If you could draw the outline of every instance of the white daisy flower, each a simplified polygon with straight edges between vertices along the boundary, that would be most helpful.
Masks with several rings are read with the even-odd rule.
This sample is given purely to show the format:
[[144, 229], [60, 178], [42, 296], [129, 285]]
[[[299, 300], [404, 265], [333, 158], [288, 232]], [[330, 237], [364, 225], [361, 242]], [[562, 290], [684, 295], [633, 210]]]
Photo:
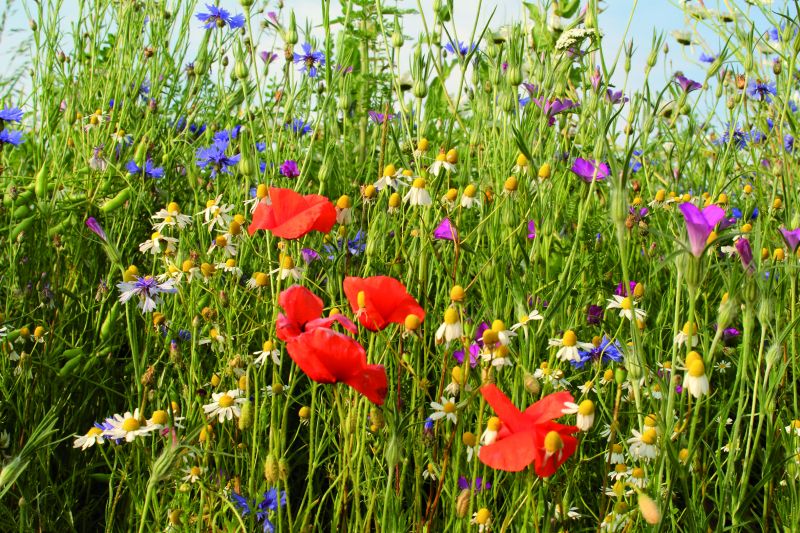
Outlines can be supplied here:
[[104, 441], [103, 433], [103, 429], [97, 427], [93, 427], [84, 435], [78, 436], [73, 443], [73, 448], [80, 448], [84, 451], [89, 448], [95, 445], [102, 445]]
[[237, 250], [233, 242], [233, 236], [227, 233], [216, 236], [207, 252], [209, 255], [213, 250], [218, 249], [223, 250], [226, 254], [230, 256], [234, 256], [237, 254]]
[[789, 434], [795, 433], [794, 434], [794, 435], [800, 437], [800, 420], [793, 420], [789, 425], [785, 427], [785, 431]]
[[181, 479], [185, 482], [191, 483], [195, 483], [200, 480], [204, 469], [200, 466], [197, 465], [186, 468], [184, 471], [186, 475]]
[[437, 330], [435, 336], [436, 343], [449, 342], [453, 340], [459, 340], [463, 335], [463, 329], [458, 310], [453, 307], [449, 307], [444, 314], [444, 321]]
[[279, 350], [275, 349], [273, 341], [269, 340], [263, 342], [262, 350], [253, 352], [253, 355], [257, 356], [253, 363], [257, 368], [267, 361], [268, 357], [272, 359], [273, 363], [278, 367], [281, 363], [280, 354]]
[[175, 252], [178, 239], [162, 235], [160, 232], [157, 231], [151, 234], [151, 238], [143, 242], [139, 246], [139, 250], [143, 253], [158, 254], [162, 252], [166, 254], [171, 254]]
[[203, 215], [205, 225], [208, 226], [209, 232], [213, 231], [215, 227], [226, 228], [232, 219], [231, 215], [229, 213], [234, 209], [234, 205], [230, 204], [219, 204], [223, 195], [219, 195], [213, 200], [209, 200], [206, 204], [206, 208], [196, 215]]
[[580, 361], [580, 357], [579, 350], [590, 350], [594, 348], [594, 344], [583, 342], [579, 342], [575, 333], [573, 330], [566, 330], [561, 339], [549, 339], [549, 346], [560, 347], [556, 355], [561, 361]]
[[225, 262], [217, 263], [215, 266], [217, 270], [221, 270], [227, 273], [233, 274], [237, 278], [242, 276], [242, 270], [238, 267], [235, 259], [229, 257]]
[[295, 264], [293, 260], [290, 256], [287, 255], [281, 258], [279, 268], [270, 272], [270, 274], [279, 274], [279, 279], [284, 280], [290, 277], [296, 280], [302, 279], [302, 270], [297, 266]]
[[431, 196], [425, 188], [426, 182], [424, 178], [416, 178], [413, 182], [411, 187], [403, 198], [403, 201], [408, 203], [413, 206], [427, 206], [432, 204]]
[[638, 320], [642, 320], [646, 318], [646, 312], [643, 310], [636, 307], [632, 298], [628, 297], [624, 297], [617, 295], [613, 295], [611, 299], [608, 299], [607, 309], [620, 309], [619, 316], [624, 317], [631, 321]]
[[519, 322], [511, 326], [510, 330], [515, 331], [522, 327], [527, 326], [528, 322], [535, 320], [543, 320], [544, 317], [540, 314], [538, 310], [533, 310], [527, 315], [520, 318]]
[[240, 404], [244, 403], [247, 399], [238, 397], [240, 392], [237, 388], [226, 392], [212, 393], [212, 402], [203, 406], [204, 413], [210, 418], [217, 417], [219, 422], [222, 423], [226, 420], [232, 420], [234, 417], [237, 418], [241, 415]]
[[103, 431], [103, 435], [113, 439], [123, 439], [127, 442], [133, 442], [137, 437], [147, 435], [159, 428], [147, 424], [141, 416], [138, 407], [133, 413], [125, 411], [124, 415], [116, 414], [113, 417], [106, 419], [106, 423], [110, 425], [110, 428]]
[[445, 418], [455, 424], [457, 421], [457, 409], [455, 397], [451, 397], [449, 400], [444, 397], [441, 398], [441, 403], [435, 402], [431, 402], [430, 407], [434, 410], [430, 417], [433, 421]]
[[565, 414], [576, 414], [577, 416], [576, 426], [582, 431], [587, 431], [592, 427], [595, 416], [595, 406], [592, 400], [587, 399], [578, 404], [571, 402], [566, 402], [561, 412]]
[[460, 204], [462, 208], [466, 209], [470, 209], [474, 207], [480, 207], [481, 203], [481, 200], [478, 194], [477, 188], [473, 185], [469, 184], [465, 189], [462, 195]]
[[641, 432], [636, 430], [632, 430], [633, 437], [627, 440], [630, 454], [633, 458], [648, 461], [655, 459], [658, 454], [657, 439], [658, 441], [658, 434], [655, 428], [650, 427]]
[[166, 228], [176, 227], [180, 230], [184, 229], [187, 225], [191, 224], [192, 219], [190, 215], [181, 214], [179, 206], [176, 202], [171, 202], [165, 209], [161, 209], [151, 217], [158, 222], [152, 226], [155, 231], [161, 232]]

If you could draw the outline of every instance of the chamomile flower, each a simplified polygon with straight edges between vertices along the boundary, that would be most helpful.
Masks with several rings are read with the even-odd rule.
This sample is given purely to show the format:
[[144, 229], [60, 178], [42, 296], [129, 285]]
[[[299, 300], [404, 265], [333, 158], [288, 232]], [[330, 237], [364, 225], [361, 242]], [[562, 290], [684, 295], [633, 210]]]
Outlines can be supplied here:
[[165, 228], [169, 227], [171, 228], [176, 227], [181, 230], [191, 223], [192, 217], [181, 213], [179, 205], [175, 202], [170, 202], [165, 208], [158, 211], [151, 217], [156, 221], [160, 221], [153, 225], [153, 229], [159, 232], [163, 232]]
[[437, 330], [435, 336], [436, 343], [447, 342], [458, 340], [463, 336], [463, 329], [458, 310], [453, 307], [449, 307], [445, 312], [444, 317], [444, 321]]
[[620, 309], [619, 316], [624, 317], [631, 321], [638, 320], [644, 320], [647, 316], [645, 311], [636, 307], [634, 301], [631, 297], [625, 297], [617, 295], [613, 295], [611, 299], [608, 299], [607, 309]]
[[96, 426], [92, 426], [85, 435], [78, 436], [73, 443], [73, 448], [79, 448], [83, 451], [95, 445], [102, 445], [104, 441], [103, 432], [104, 432], [103, 428]]
[[566, 402], [561, 412], [565, 414], [577, 414], [576, 426], [582, 431], [587, 431], [592, 427], [595, 416], [595, 406], [592, 400], [587, 399], [578, 404], [571, 402]]
[[[569, 507], [567, 510], [566, 517], [567, 519], [574, 520], [582, 518], [582, 515], [578, 511], [578, 507]], [[560, 521], [562, 512], [561, 505], [557, 503], [554, 507], [554, 518]]]
[[390, 163], [384, 167], [382, 176], [374, 183], [374, 188], [379, 191], [387, 187], [397, 190], [402, 182], [398, 179], [402, 176], [402, 169], [398, 170], [394, 165]]
[[267, 273], [261, 272], [254, 272], [251, 276], [246, 285], [248, 289], [254, 290], [263, 288], [269, 286], [269, 277]]
[[500, 344], [495, 347], [490, 349], [486, 344], [481, 354], [481, 359], [495, 367], [511, 366], [513, 364], [509, 356], [509, 350], [507, 346]]
[[429, 462], [427, 466], [423, 473], [422, 472], [423, 479], [427, 479], [433, 481], [437, 480], [439, 476], [439, 471], [435, 464]]
[[417, 144], [416, 148], [413, 152], [414, 158], [419, 158], [425, 155], [429, 149], [430, 145], [429, 141], [425, 138], [421, 138]]
[[652, 427], [648, 427], [641, 433], [636, 430], [632, 430], [633, 437], [627, 440], [630, 454], [634, 459], [640, 459], [646, 461], [654, 460], [658, 454], [657, 439], [658, 441], [658, 433], [656, 429]]
[[163, 283], [172, 280], [172, 282], [175, 286], [179, 286], [184, 276], [184, 272], [175, 263], [171, 261], [166, 261], [166, 271], [156, 276], [157, 282]]
[[226, 233], [226, 234], [217, 235], [212, 242], [212, 243], [207, 252], [210, 255], [215, 249], [223, 250], [227, 255], [231, 256], [235, 256], [237, 252], [236, 248], [232, 241], [232, 236]]
[[196, 483], [200, 480], [204, 470], [202, 466], [194, 465], [183, 470], [186, 475], [181, 479], [185, 482], [192, 483]]
[[725, 360], [721, 360], [716, 363], [715, 363], [714, 367], [719, 373], [724, 374], [727, 370], [731, 368], [731, 364], [729, 361]]
[[217, 270], [221, 270], [227, 273], [233, 274], [236, 278], [241, 277], [243, 271], [237, 266], [236, 259], [230, 258], [225, 261], [217, 264], [215, 266]]
[[470, 523], [474, 525], [478, 525], [478, 529], [479, 533], [482, 533], [490, 531], [492, 521], [491, 520], [491, 515], [490, 511], [486, 508], [481, 508], [474, 513], [470, 522]]
[[457, 409], [455, 397], [448, 399], [442, 396], [441, 403], [437, 402], [431, 402], [429, 406], [433, 409], [433, 413], [429, 417], [435, 421], [444, 418], [455, 424], [457, 421]]
[[454, 173], [456, 172], [456, 165], [448, 161], [447, 154], [442, 151], [436, 157], [434, 163], [432, 163], [428, 169], [428, 172], [433, 176], [437, 176], [443, 168], [444, 169], [449, 172]]
[[225, 337], [215, 328], [211, 328], [208, 333], [208, 337], [200, 340], [198, 344], [203, 345], [209, 345], [212, 350], [217, 351], [223, 351], [225, 347]]
[[460, 204], [462, 208], [466, 209], [470, 209], [474, 207], [480, 207], [481, 203], [481, 200], [475, 185], [470, 184], [465, 187], [463, 194], [462, 192], [461, 200]]
[[279, 350], [275, 349], [273, 341], [269, 340], [263, 342], [261, 350], [252, 353], [257, 356], [253, 363], [257, 368], [267, 361], [268, 358], [271, 358], [274, 364], [278, 366], [281, 364], [280, 354]]
[[238, 418], [241, 414], [240, 404], [244, 403], [247, 399], [238, 397], [240, 392], [237, 388], [226, 392], [212, 393], [212, 402], [203, 406], [204, 413], [210, 418], [217, 417], [219, 422], [222, 423], [226, 420], [231, 420], [235, 417]]
[[531, 170], [529, 161], [525, 155], [521, 153], [519, 153], [516, 160], [515, 165], [512, 169], [512, 173], [525, 174], [529, 174]]
[[480, 447], [477, 437], [473, 433], [469, 432], [465, 432], [462, 436], [462, 442], [466, 448], [467, 454], [467, 462], [469, 463], [472, 459]]
[[231, 204], [221, 204], [222, 195], [218, 195], [215, 199], [207, 201], [206, 208], [196, 215], [203, 215], [204, 223], [208, 228], [210, 232], [214, 230], [214, 228], [218, 226], [222, 228], [226, 227], [232, 219], [231, 215], [229, 214], [235, 207]]
[[342, 195], [337, 201], [335, 206], [336, 212], [336, 222], [339, 224], [346, 225], [352, 223], [352, 199], [347, 195]]
[[178, 239], [162, 235], [160, 232], [157, 231], [151, 234], [151, 238], [141, 243], [139, 247], [140, 252], [153, 254], [153, 255], [161, 253], [162, 251], [166, 254], [173, 254], [176, 250], [176, 246]]
[[491, 330], [497, 334], [497, 338], [500, 344], [504, 346], [508, 346], [511, 342], [511, 338], [516, 337], [516, 334], [513, 329], [506, 329], [504, 322], [498, 319], [493, 321], [491, 326]]
[[625, 465], [624, 460], [614, 464], [614, 468], [608, 473], [608, 477], [613, 481], [623, 480], [630, 476], [630, 470], [626, 464]]
[[268, 193], [269, 190], [267, 185], [262, 183], [256, 187], [255, 194], [250, 200], [246, 200], [244, 203], [245, 206], [249, 206], [249, 211], [252, 215], [260, 203], [269, 204], [269, 200]]
[[537, 320], [543, 320], [544, 317], [540, 314], [538, 310], [534, 310], [526, 315], [520, 318], [518, 322], [512, 325], [510, 329], [511, 331], [515, 331], [520, 328], [526, 327], [530, 321]]
[[566, 330], [561, 339], [549, 339], [549, 345], [555, 347], [560, 347], [556, 355], [561, 361], [580, 361], [581, 358], [578, 350], [590, 350], [594, 348], [593, 344], [578, 341], [576, 334], [573, 330]]
[[499, 430], [501, 426], [501, 420], [497, 417], [491, 417], [487, 422], [486, 430], [482, 434], [480, 440], [480, 444], [484, 446], [493, 444], [496, 441]]
[[606, 461], [612, 464], [621, 464], [625, 462], [624, 450], [623, 446], [619, 443], [614, 443], [606, 454]]
[[426, 180], [423, 178], [415, 178], [411, 187], [403, 198], [403, 201], [408, 203], [412, 206], [426, 206], [431, 205], [432, 201], [431, 196], [425, 188], [426, 184]]
[[640, 489], [644, 489], [648, 484], [649, 481], [643, 468], [639, 467], [635, 467], [630, 470], [630, 475], [627, 480], [627, 482], [636, 487]]
[[393, 192], [390, 196], [388, 202], [388, 206], [387, 213], [392, 214], [399, 212], [402, 199], [399, 193]]
[[113, 417], [106, 419], [106, 423], [110, 425], [109, 429], [103, 430], [103, 435], [113, 439], [123, 439], [127, 442], [132, 442], [138, 437], [147, 435], [159, 428], [147, 424], [141, 416], [138, 407], [133, 413], [125, 411], [124, 415], [116, 414]]
[[297, 266], [295, 264], [291, 256], [285, 255], [280, 260], [280, 267], [270, 272], [270, 274], [278, 274], [280, 279], [284, 280], [291, 277], [295, 280], [300, 280], [302, 277], [302, 270]]
[[45, 336], [48, 334], [43, 326], [38, 326], [34, 328], [32, 336], [34, 343], [45, 343]]
[[680, 346], [689, 341], [691, 347], [696, 347], [699, 342], [698, 329], [696, 324], [691, 322], [687, 321], [680, 332], [674, 337], [674, 343]]
[[687, 362], [686, 366], [687, 370], [684, 377], [683, 386], [693, 397], [698, 398], [709, 393], [709, 381], [705, 371], [705, 366], [701, 358], [697, 357]]

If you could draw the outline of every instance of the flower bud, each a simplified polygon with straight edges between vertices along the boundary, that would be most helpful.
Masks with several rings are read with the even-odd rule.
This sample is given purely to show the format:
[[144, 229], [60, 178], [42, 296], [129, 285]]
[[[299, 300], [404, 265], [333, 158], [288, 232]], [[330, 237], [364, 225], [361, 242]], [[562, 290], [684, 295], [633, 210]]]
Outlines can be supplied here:
[[278, 482], [280, 477], [278, 462], [274, 455], [271, 453], [269, 453], [266, 458], [264, 465], [264, 475], [265, 479], [270, 486]]
[[253, 404], [249, 399], [241, 404], [240, 409], [241, 411], [238, 423], [239, 430], [243, 431], [252, 427], [254, 414], [253, 413]]

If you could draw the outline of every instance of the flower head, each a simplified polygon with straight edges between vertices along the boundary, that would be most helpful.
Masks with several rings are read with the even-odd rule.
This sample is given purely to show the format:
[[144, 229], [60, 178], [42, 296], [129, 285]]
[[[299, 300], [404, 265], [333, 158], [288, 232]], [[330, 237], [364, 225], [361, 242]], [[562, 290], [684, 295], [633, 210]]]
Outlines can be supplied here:
[[444, 240], [457, 241], [459, 236], [455, 227], [452, 223], [449, 218], [445, 217], [434, 230], [433, 235], [434, 239], [440, 240]]
[[263, 202], [258, 203], [251, 223], [248, 229], [250, 235], [261, 229], [270, 231], [273, 235], [286, 239], [296, 239], [303, 236], [312, 231], [328, 233], [336, 222], [336, 210], [333, 204], [325, 197], [314, 194], [304, 196], [290, 189], [270, 187], [269, 192], [270, 204]]
[[121, 292], [120, 298], [120, 302], [124, 304], [134, 296], [138, 296], [139, 300], [138, 305], [143, 312], [152, 312], [160, 301], [160, 294], [167, 293], [174, 293], [178, 291], [174, 286], [174, 281], [170, 279], [160, 284], [153, 276], [134, 276], [135, 280], [128, 282], [123, 282], [116, 284]]
[[302, 46], [303, 53], [294, 53], [293, 59], [294, 63], [301, 65], [299, 71], [307, 73], [309, 77], [313, 78], [317, 76], [318, 71], [318, 67], [325, 66], [326, 59], [324, 53], [320, 51], [314, 51], [312, 47], [309, 43], [304, 43]]
[[196, 154], [198, 168], [204, 168], [209, 167], [211, 170], [210, 176], [215, 177], [219, 172], [230, 173], [230, 167], [237, 164], [241, 157], [241, 153], [230, 157], [226, 153], [228, 146], [228, 141], [218, 140], [208, 147], [199, 149]]
[[600, 181], [606, 178], [611, 173], [608, 164], [592, 160], [588, 160], [578, 157], [573, 164], [571, 171], [588, 183], [594, 180]]
[[686, 77], [681, 74], [675, 75], [675, 79], [685, 93], [688, 93], [702, 88], [702, 84], [699, 83]]
[[406, 288], [400, 281], [388, 276], [374, 276], [366, 278], [350, 277], [345, 277], [343, 285], [344, 291], [352, 309], [361, 325], [372, 331], [384, 330], [390, 323], [404, 324], [407, 315], [415, 315], [421, 322], [425, 317], [425, 312], [413, 296], [409, 294]]
[[679, 207], [684, 217], [690, 242], [690, 249], [692, 254], [696, 257], [701, 257], [706, 246], [709, 237], [715, 226], [725, 217], [725, 211], [717, 205], [712, 204], [704, 208], [702, 211], [693, 204], [689, 202], [684, 202]]
[[243, 27], [245, 23], [245, 19], [244, 15], [240, 14], [233, 16], [225, 9], [210, 4], [206, 4], [206, 8], [208, 9], [208, 13], [199, 13], [195, 16], [203, 23], [203, 27], [208, 30], [216, 28], [221, 28], [227, 25], [232, 29], [238, 29]]
[[155, 179], [161, 179], [164, 175], [164, 169], [161, 167], [156, 167], [149, 158], [145, 163], [143, 167], [138, 166], [134, 160], [129, 160], [125, 167], [128, 172], [133, 175], [137, 175], [137, 174]]

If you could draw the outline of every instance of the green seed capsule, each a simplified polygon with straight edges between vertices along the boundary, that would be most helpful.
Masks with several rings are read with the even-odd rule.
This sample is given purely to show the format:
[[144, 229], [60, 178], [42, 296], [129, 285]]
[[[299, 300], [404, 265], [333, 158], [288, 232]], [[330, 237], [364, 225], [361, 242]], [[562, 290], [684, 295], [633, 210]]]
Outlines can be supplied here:
[[49, 173], [44, 165], [37, 174], [35, 184], [35, 193], [38, 198], [43, 199], [47, 195], [48, 189], [48, 183]]
[[126, 201], [130, 198], [132, 191], [131, 187], [127, 187], [121, 190], [117, 195], [109, 200], [99, 208], [102, 212], [107, 213], [114, 211], [123, 206]]
[[26, 217], [31, 214], [31, 210], [28, 205], [22, 204], [15, 209], [13, 213], [13, 219], [21, 219]]
[[240, 405], [241, 412], [238, 423], [238, 426], [241, 431], [248, 429], [252, 426], [254, 414], [253, 413], [253, 403], [249, 400], [247, 400]]
[[118, 315], [119, 305], [115, 304], [108, 313], [105, 318], [101, 326], [100, 333], [100, 338], [103, 340], [108, 340], [113, 332], [113, 327], [116, 321]]
[[80, 355], [69, 360], [63, 365], [58, 374], [59, 378], [63, 378], [69, 375], [83, 362], [83, 359]]
[[34, 215], [19, 222], [12, 230], [10, 234], [10, 239], [13, 241], [17, 239], [22, 233], [27, 231], [31, 228], [36, 217]]

